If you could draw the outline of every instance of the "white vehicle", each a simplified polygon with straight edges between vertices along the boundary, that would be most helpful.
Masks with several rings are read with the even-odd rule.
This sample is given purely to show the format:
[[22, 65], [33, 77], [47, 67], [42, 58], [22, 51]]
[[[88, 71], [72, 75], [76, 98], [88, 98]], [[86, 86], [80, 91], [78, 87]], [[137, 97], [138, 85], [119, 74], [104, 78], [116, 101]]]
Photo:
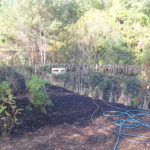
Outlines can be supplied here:
[[66, 68], [52, 68], [51, 71], [52, 74], [60, 75], [61, 74], [65, 74], [66, 72]]

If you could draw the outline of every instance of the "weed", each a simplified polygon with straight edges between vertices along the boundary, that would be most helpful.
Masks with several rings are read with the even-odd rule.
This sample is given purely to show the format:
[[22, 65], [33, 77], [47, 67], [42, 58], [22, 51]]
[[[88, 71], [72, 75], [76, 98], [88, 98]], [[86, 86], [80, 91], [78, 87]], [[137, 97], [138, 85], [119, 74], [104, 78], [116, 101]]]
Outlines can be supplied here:
[[18, 121], [17, 116], [21, 111], [21, 110], [17, 108], [16, 103], [10, 89], [10, 87], [8, 83], [9, 82], [4, 81], [0, 83], [0, 133], [5, 136], [10, 134], [11, 131], [13, 127], [17, 124], [18, 124]]
[[[30, 95], [30, 99], [29, 99], [31, 103], [36, 109], [41, 111], [42, 113], [46, 113], [46, 111], [45, 107], [48, 105], [52, 105], [52, 104], [51, 100], [50, 100], [48, 95], [45, 89], [45, 82], [46, 81], [42, 80], [35, 75], [33, 75], [30, 80], [29, 79], [26, 83], [26, 85], [29, 91]], [[28, 105], [28, 109], [30, 109], [33, 107], [29, 106]]]

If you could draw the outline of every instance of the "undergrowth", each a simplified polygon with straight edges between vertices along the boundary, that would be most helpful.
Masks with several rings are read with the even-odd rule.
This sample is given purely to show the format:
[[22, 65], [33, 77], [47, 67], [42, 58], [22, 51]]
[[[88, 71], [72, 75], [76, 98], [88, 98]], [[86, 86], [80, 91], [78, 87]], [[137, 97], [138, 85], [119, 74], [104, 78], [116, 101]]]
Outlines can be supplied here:
[[0, 83], [0, 131], [1, 135], [5, 136], [10, 134], [10, 133], [15, 126], [15, 125], [19, 123], [18, 122], [17, 116], [21, 111], [16, 105], [16, 101], [15, 101], [10, 89], [10, 87], [8, 83], [9, 82], [4, 81]]
[[47, 106], [53, 105], [52, 104], [51, 100], [50, 100], [45, 88], [45, 82], [46, 81], [42, 80], [35, 75], [34, 74], [31, 78], [31, 79], [26, 81], [26, 85], [28, 89], [30, 96], [29, 100], [31, 104], [32, 105], [28, 106], [28, 109], [33, 109], [33, 106], [36, 110], [40, 110], [40, 112], [45, 113], [47, 113], [45, 107], [46, 109], [46, 105]]

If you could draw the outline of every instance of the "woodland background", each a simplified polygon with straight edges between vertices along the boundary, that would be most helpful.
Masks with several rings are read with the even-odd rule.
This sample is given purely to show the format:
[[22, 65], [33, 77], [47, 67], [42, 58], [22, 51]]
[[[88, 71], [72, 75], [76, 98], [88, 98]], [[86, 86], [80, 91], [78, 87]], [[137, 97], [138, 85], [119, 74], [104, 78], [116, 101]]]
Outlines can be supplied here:
[[36, 64], [59, 63], [80, 63], [91, 64], [95, 63], [100, 64], [142, 65], [150, 66], [150, 0], [91, 0], [18, 0], [0, 0], [0, 64], [30, 64], [28, 65]]

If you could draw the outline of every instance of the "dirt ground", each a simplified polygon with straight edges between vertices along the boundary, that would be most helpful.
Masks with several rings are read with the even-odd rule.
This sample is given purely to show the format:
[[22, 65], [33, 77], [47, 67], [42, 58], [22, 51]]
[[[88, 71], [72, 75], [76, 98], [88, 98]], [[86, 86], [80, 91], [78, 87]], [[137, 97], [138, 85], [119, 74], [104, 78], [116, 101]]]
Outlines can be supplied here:
[[[53, 86], [48, 86], [48, 92], [54, 105], [53, 107], [47, 108], [48, 114], [46, 115], [37, 114], [36, 112], [24, 112], [22, 124], [13, 130], [11, 137], [6, 137], [0, 138], [0, 150], [112, 150], [116, 141], [116, 135], [113, 134], [102, 129], [102, 125], [108, 129], [117, 130], [117, 128], [112, 122], [112, 118], [103, 116], [103, 111], [114, 110], [100, 100], [95, 101], [100, 109], [96, 112], [95, 119], [95, 124], [92, 122], [91, 117], [92, 113], [96, 110], [97, 106], [94, 104], [92, 99], [84, 96], [77, 95], [73, 93], [62, 88], [57, 87]], [[150, 144], [142, 144], [132, 143], [122, 138], [121, 138], [118, 146], [118, 150], [150, 150]], [[148, 128], [140, 127], [135, 129], [127, 129], [123, 131], [126, 133], [130, 133], [145, 136], [150, 136], [150, 131]], [[28, 102], [28, 98], [27, 94], [22, 94], [17, 96], [17, 102], [20, 107], [25, 108]], [[126, 109], [130, 109], [130, 107], [126, 107], [120, 104], [111, 104]], [[146, 115], [143, 119], [150, 123], [150, 115]], [[136, 137], [130, 137], [129, 140], [137, 140], [142, 141], [144, 140]]]

